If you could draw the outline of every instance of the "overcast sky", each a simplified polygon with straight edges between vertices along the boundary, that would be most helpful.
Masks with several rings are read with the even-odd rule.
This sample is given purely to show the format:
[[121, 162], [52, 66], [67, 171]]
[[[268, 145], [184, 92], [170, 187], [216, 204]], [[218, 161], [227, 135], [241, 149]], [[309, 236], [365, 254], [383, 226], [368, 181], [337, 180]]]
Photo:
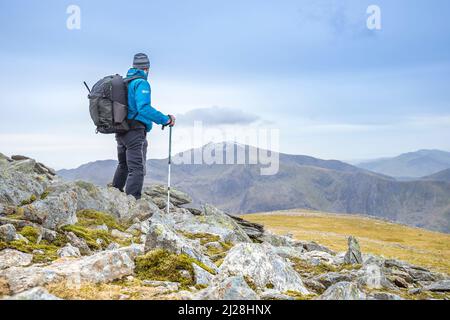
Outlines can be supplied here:
[[[382, 0], [207, 1], [30, 1], [0, 1], [0, 65], [2, 72], [0, 80], [0, 152], [7, 154], [26, 154], [57, 168], [71, 168], [92, 160], [115, 158], [114, 136], [95, 135], [88, 111], [87, 93], [81, 81], [92, 84], [104, 75], [127, 72], [135, 52], [149, 53], [152, 68], [150, 77], [153, 105], [162, 112], [179, 115], [179, 127], [174, 130], [175, 152], [193, 147], [184, 135], [194, 120], [202, 120], [207, 128], [280, 128], [280, 151], [329, 159], [351, 160], [391, 156], [424, 148], [450, 150], [450, 25], [448, 21], [450, 2], [446, 0]], [[165, 157], [167, 152], [167, 132], [156, 127], [149, 136], [149, 157]], [[368, 30], [366, 9], [371, 3], [381, 7], [382, 30]], [[67, 8], [72, 3], [81, 8], [81, 30], [70, 30], [66, 28]]]

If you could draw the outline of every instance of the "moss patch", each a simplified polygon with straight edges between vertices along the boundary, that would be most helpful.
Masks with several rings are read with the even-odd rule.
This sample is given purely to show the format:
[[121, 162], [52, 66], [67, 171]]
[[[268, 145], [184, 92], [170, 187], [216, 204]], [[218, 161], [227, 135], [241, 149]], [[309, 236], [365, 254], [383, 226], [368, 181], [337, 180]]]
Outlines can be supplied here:
[[[14, 249], [26, 253], [33, 254], [33, 263], [50, 262], [58, 258], [57, 252], [60, 247], [53, 244], [48, 243], [48, 242], [44, 240], [38, 244], [31, 242], [27, 243], [24, 241], [13, 241], [8, 243], [0, 242], [0, 250], [7, 249], [5, 248]], [[34, 250], [39, 250], [43, 253], [33, 253]]]
[[200, 244], [203, 245], [207, 243], [214, 242], [218, 242], [220, 239], [220, 237], [216, 235], [214, 235], [207, 233], [193, 233], [181, 232], [182, 235], [187, 238], [192, 240], [196, 240], [198, 239], [200, 240]]
[[9, 207], [6, 213], [9, 219], [23, 220], [24, 218], [24, 208], [18, 207]]
[[[76, 224], [72, 225], [65, 226], [61, 228], [63, 231], [72, 232], [77, 236], [84, 239], [89, 247], [94, 250], [105, 249], [111, 242], [115, 242], [116, 239], [113, 237], [111, 235], [108, 231], [91, 229], [87, 227]], [[97, 239], [103, 240], [102, 244], [97, 243]]]
[[296, 300], [311, 300], [317, 296], [312, 294], [308, 295], [306, 295], [299, 293], [301, 292], [293, 291], [288, 291], [283, 294], [285, 294], [289, 296], [294, 298]]
[[[129, 224], [121, 223], [114, 217], [106, 213], [94, 210], [82, 210], [77, 213], [78, 222], [75, 224], [62, 227], [61, 230], [68, 232], [72, 232], [79, 237], [84, 239], [90, 248], [94, 250], [104, 249], [112, 242], [116, 242], [124, 246], [129, 245], [133, 242], [140, 242], [139, 236], [137, 233], [133, 238], [127, 239], [123, 239], [112, 236], [110, 231], [94, 229], [94, 227], [105, 224], [110, 230], [115, 229], [124, 232], [129, 226]], [[101, 244], [97, 243], [97, 239], [100, 239], [104, 242]]]
[[35, 227], [31, 226], [24, 226], [18, 233], [20, 234], [30, 241], [36, 243], [41, 233], [39, 229]]
[[47, 188], [40, 196], [41, 201], [42, 200], [45, 200], [48, 196], [50, 192]]
[[244, 279], [248, 286], [254, 291], [258, 290], [257, 289], [257, 287], [253, 280], [248, 276], [244, 276]]
[[77, 213], [78, 222], [77, 225], [85, 227], [93, 227], [105, 224], [109, 229], [116, 229], [123, 232], [130, 226], [129, 223], [119, 223], [117, 219], [113, 216], [107, 213], [94, 210], [86, 209], [88, 210], [82, 210]]
[[[136, 277], [142, 280], [151, 280], [164, 281], [179, 282], [182, 287], [188, 287], [195, 284], [194, 277], [194, 272], [192, 264], [197, 262], [187, 255], [183, 254], [178, 255], [162, 249], [157, 249], [149, 252], [143, 256], [137, 257], [135, 271]], [[184, 270], [189, 271], [190, 277], [188, 278], [182, 276], [180, 272]]]
[[22, 200], [20, 204], [20, 206], [23, 206], [28, 205], [32, 203], [37, 200], [37, 199], [36, 195], [32, 194], [34, 195], [31, 195], [29, 199]]

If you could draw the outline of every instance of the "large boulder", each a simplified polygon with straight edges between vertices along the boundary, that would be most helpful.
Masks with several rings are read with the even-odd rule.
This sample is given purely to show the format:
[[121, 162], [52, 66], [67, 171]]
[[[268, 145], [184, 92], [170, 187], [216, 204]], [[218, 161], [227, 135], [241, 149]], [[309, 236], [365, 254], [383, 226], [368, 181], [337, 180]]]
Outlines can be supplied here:
[[357, 272], [358, 280], [359, 284], [366, 287], [370, 289], [383, 289], [381, 288], [389, 289], [393, 289], [391, 282], [387, 280], [384, 267], [378, 263], [371, 262], [373, 263], [365, 263], [363, 267]]
[[51, 174], [42, 174], [41, 165], [32, 159], [26, 159], [15, 161], [6, 157], [0, 157], [0, 203], [8, 205], [20, 205], [23, 201], [27, 201], [33, 197], [39, 197], [44, 192], [51, 182], [53, 178]]
[[321, 300], [365, 300], [366, 296], [359, 288], [357, 284], [352, 282], [340, 282], [333, 285], [326, 290], [318, 299]]
[[81, 181], [76, 181], [74, 182], [70, 182], [59, 185], [57, 188], [69, 189], [75, 191], [78, 197], [77, 206], [77, 211], [81, 210], [90, 209], [109, 213], [117, 218], [121, 220], [131, 220], [136, 217], [140, 219], [148, 218], [159, 209], [152, 202], [140, 200], [138, 202], [132, 195], [127, 195], [116, 188], [108, 187], [99, 187], [87, 182]]
[[27, 266], [31, 264], [33, 257], [33, 255], [21, 252], [16, 250], [10, 249], [5, 249], [1, 251], [0, 252], [0, 270], [6, 269], [12, 267], [14, 267]]
[[48, 195], [45, 199], [36, 201], [28, 205], [24, 209], [24, 215], [26, 219], [43, 225], [43, 227], [54, 230], [62, 226], [74, 224], [77, 222], [77, 218], [76, 214], [77, 210], [77, 202], [78, 198], [77, 193], [72, 190], [60, 190], [60, 192], [55, 192]]
[[152, 217], [152, 221], [159, 221], [171, 226], [173, 229], [188, 233], [205, 233], [215, 235], [220, 237], [221, 241], [234, 243], [245, 242], [251, 242], [251, 240], [244, 230], [240, 227], [234, 219], [218, 209], [212, 206], [206, 205], [202, 215], [193, 215], [188, 209], [180, 208], [176, 208], [168, 213], [170, 214], [156, 214]]
[[271, 246], [267, 244], [241, 243], [231, 249], [224, 260], [219, 269], [220, 274], [233, 275], [241, 275], [249, 278], [253, 282], [257, 289], [263, 291], [268, 288], [272, 288], [280, 292], [293, 291], [303, 294], [309, 294], [309, 292], [303, 284], [301, 277], [294, 270], [286, 260], [276, 254]]
[[249, 286], [245, 280], [243, 276], [233, 276], [231, 277], [219, 277], [215, 278], [211, 285], [207, 288], [199, 292], [194, 296], [194, 300], [259, 300], [258, 296]]
[[143, 246], [135, 245], [131, 246], [109, 251], [105, 251], [94, 254], [90, 256], [76, 259], [66, 259], [58, 260], [47, 266], [13, 267], [7, 269], [0, 272], [0, 278], [5, 279], [12, 293], [20, 292], [38, 286], [42, 286], [51, 283], [63, 281], [70, 285], [78, 285], [84, 282], [97, 283], [109, 282], [133, 274], [134, 270], [134, 258], [138, 255], [143, 253]]
[[166, 250], [173, 253], [179, 254], [183, 253], [203, 263], [208, 267], [216, 271], [217, 268], [206, 255], [203, 254], [199, 246], [196, 242], [189, 240], [178, 234], [170, 226], [157, 222], [151, 222], [146, 238], [145, 247], [145, 252], [158, 248]]

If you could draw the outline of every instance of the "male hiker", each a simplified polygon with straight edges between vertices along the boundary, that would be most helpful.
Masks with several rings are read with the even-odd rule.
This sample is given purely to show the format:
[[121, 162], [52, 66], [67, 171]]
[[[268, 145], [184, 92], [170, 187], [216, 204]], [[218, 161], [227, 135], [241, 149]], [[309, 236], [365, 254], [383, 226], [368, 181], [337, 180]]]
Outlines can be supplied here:
[[127, 72], [127, 78], [139, 77], [129, 82], [128, 87], [128, 121], [130, 126], [130, 130], [124, 133], [116, 133], [116, 137], [119, 162], [115, 173], [112, 185], [123, 192], [126, 184], [125, 192], [129, 195], [133, 195], [136, 199], [140, 199], [144, 180], [146, 156], [148, 143], [145, 135], [152, 129], [152, 122], [165, 126], [175, 126], [175, 117], [171, 115], [165, 115], [155, 109], [151, 105], [151, 89], [147, 80], [150, 64], [147, 54], [139, 53], [134, 56], [133, 67]]

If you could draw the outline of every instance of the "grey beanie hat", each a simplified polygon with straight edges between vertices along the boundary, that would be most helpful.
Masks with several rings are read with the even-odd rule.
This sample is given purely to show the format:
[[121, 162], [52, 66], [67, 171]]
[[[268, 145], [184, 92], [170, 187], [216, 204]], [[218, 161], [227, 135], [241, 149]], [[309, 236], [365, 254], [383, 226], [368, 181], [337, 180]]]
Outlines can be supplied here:
[[149, 59], [147, 55], [143, 53], [138, 53], [136, 54], [135, 54], [133, 62], [133, 68], [142, 69], [147, 69], [150, 67], [150, 63]]

